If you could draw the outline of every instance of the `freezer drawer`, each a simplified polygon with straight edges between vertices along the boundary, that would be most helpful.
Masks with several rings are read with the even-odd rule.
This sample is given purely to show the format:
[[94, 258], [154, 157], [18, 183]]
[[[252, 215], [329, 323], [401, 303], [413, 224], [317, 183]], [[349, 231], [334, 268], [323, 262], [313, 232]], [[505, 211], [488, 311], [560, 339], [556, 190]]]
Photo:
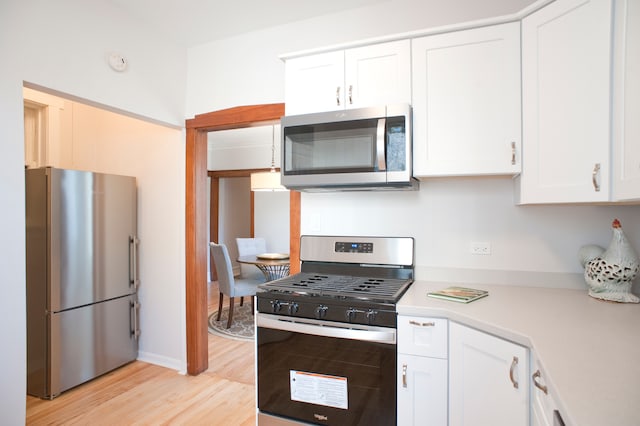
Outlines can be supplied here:
[[138, 350], [137, 303], [136, 294], [115, 299], [58, 313], [52, 314], [49, 323], [49, 337], [50, 345], [47, 355], [40, 357], [44, 361], [39, 365], [28, 365], [29, 371], [27, 389], [29, 394], [43, 398], [53, 398], [62, 392], [125, 364], [136, 359]]

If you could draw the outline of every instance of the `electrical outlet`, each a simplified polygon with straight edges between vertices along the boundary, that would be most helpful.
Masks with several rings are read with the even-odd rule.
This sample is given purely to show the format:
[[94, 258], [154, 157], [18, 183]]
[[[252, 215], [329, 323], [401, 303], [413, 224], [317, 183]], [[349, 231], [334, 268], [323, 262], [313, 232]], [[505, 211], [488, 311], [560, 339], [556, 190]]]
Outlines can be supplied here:
[[490, 255], [491, 253], [491, 244], [488, 242], [471, 242], [470, 245], [470, 253], [474, 255]]

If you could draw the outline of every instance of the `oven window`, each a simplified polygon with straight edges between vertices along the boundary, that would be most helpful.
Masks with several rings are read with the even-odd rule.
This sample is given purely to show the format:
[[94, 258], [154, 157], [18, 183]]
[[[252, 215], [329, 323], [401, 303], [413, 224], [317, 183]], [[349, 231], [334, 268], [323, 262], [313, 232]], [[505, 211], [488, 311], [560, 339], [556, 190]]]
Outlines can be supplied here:
[[[396, 346], [385, 344], [318, 336], [259, 327], [257, 334], [258, 407], [263, 412], [316, 424], [335, 425], [370, 425], [377, 424], [394, 425], [396, 420], [395, 402], [396, 398]], [[318, 386], [321, 390], [332, 389], [335, 393], [329, 400], [323, 395], [303, 397], [303, 401], [292, 400], [291, 382], [297, 377], [308, 381], [306, 385]], [[304, 374], [315, 375], [305, 379]]]

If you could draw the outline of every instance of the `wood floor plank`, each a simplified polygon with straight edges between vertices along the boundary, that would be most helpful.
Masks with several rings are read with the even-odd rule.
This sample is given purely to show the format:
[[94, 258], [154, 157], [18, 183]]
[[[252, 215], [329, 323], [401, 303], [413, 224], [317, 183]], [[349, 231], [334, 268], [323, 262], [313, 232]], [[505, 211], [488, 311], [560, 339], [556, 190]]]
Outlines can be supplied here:
[[[163, 425], [255, 425], [256, 416], [255, 387], [255, 350], [253, 342], [227, 339], [219, 336], [209, 335], [209, 369], [198, 376], [184, 376], [173, 370], [139, 361], [135, 361], [64, 393], [53, 400], [43, 400], [27, 395], [26, 420], [27, 425]], [[209, 293], [215, 295], [213, 302], [210, 296], [209, 311], [217, 310], [217, 287], [214, 283], [209, 286]]]

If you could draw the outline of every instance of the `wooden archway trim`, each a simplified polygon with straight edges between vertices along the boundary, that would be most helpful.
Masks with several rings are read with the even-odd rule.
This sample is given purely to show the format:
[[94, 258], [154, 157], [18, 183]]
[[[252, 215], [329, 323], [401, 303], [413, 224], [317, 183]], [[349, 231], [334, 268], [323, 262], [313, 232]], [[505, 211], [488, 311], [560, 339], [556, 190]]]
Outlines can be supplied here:
[[[185, 203], [186, 305], [186, 338], [187, 374], [196, 375], [208, 369], [207, 282], [207, 244], [208, 240], [207, 225], [206, 190], [207, 168], [207, 135], [208, 131], [245, 127], [279, 120], [284, 114], [284, 103], [235, 107], [199, 115], [186, 121], [186, 156]], [[293, 273], [299, 271], [300, 201], [300, 193], [294, 191], [290, 192], [290, 254]]]

